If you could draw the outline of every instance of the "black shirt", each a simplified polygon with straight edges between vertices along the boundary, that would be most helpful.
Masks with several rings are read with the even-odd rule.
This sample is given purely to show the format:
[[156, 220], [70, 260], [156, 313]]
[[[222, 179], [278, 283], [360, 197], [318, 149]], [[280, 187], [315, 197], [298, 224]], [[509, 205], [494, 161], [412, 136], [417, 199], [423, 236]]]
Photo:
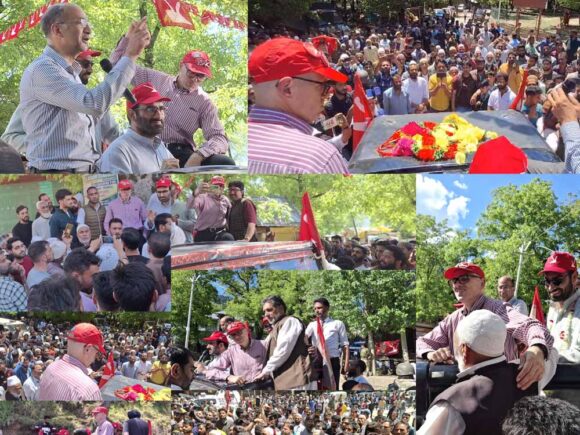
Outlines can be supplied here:
[[20, 223], [20, 222], [15, 225], [12, 230], [13, 237], [19, 238], [27, 247], [30, 245], [32, 237], [32, 222], [30, 221], [25, 224]]
[[140, 263], [146, 264], [150, 261], [149, 260], [148, 258], [141, 255], [130, 255], [132, 256], [127, 256], [129, 263], [138, 262], [142, 262]]

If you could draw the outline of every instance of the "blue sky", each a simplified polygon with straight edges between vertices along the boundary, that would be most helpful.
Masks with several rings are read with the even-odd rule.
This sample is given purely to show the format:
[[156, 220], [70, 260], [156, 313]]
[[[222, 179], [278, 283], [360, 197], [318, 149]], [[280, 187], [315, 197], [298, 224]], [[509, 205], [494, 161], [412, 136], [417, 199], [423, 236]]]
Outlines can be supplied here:
[[537, 178], [551, 182], [559, 204], [568, 202], [568, 193], [580, 194], [580, 177], [573, 175], [512, 175], [453, 175], [449, 174], [439, 175], [419, 175], [417, 177], [417, 213], [435, 216], [438, 221], [447, 219], [450, 226], [458, 230], [473, 229], [480, 215], [491, 201], [493, 189], [510, 184], [519, 185], [526, 184]]

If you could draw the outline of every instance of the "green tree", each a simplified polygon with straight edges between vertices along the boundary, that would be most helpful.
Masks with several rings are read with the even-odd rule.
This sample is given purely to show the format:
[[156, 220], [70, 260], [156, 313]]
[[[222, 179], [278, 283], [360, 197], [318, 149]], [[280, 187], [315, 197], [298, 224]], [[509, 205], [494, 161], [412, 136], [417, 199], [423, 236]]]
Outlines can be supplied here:
[[251, 0], [249, 3], [249, 8], [252, 20], [263, 23], [268, 23], [271, 25], [290, 20], [298, 20], [308, 11], [314, 0]]
[[[76, 4], [83, 8], [89, 19], [93, 32], [91, 47], [103, 52], [103, 57], [108, 57], [115, 47], [118, 40], [127, 30], [131, 22], [147, 14], [149, 28], [152, 33], [152, 43], [138, 62], [144, 66], [150, 67], [176, 75], [182, 58], [188, 50], [199, 49], [208, 53], [212, 61], [213, 78], [205, 81], [203, 87], [218, 108], [219, 116], [229, 137], [234, 158], [238, 164], [245, 164], [247, 159], [246, 143], [247, 123], [247, 41], [246, 32], [235, 29], [229, 29], [213, 24], [203, 25], [198, 17], [193, 18], [196, 29], [192, 31], [176, 27], [161, 27], [153, 3], [148, 0], [101, 1], [77, 0]], [[0, 111], [0, 132], [3, 132], [12, 114], [19, 102], [19, 86], [23, 71], [42, 51], [46, 43], [39, 26], [33, 29], [22, 31], [19, 37], [2, 45], [0, 52], [0, 100], [2, 104]], [[37, 0], [3, 2], [0, 6], [0, 30], [23, 19], [44, 3]], [[247, 23], [247, 4], [241, 0], [224, 0], [217, 3], [207, 0], [195, 1], [200, 10], [206, 9]], [[120, 101], [111, 109], [120, 125], [127, 126], [124, 103]], [[103, 80], [106, 74], [96, 67], [88, 86], [93, 87]], [[197, 144], [203, 142], [202, 133], [198, 131], [195, 138]]]

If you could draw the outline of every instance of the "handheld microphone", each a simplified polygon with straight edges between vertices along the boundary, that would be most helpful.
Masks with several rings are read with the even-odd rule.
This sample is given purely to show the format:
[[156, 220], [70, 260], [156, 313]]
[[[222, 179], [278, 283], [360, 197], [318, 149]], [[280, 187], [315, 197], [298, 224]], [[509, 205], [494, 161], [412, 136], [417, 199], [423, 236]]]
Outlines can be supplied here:
[[[110, 73], [113, 68], [113, 66], [109, 59], [105, 58], [100, 61], [100, 64], [102, 68], [106, 73]], [[135, 97], [129, 89], [125, 89], [123, 93], [124, 97], [131, 103], [136, 105], [137, 101]]]

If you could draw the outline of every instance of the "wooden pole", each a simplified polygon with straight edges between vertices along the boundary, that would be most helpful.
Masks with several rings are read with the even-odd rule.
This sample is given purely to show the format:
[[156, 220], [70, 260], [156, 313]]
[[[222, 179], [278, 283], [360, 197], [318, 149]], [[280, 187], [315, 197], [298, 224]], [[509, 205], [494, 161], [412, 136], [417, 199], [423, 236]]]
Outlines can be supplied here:
[[542, 16], [544, 9], [540, 9], [540, 10], [537, 21], [536, 30], [536, 40], [539, 40], [540, 36], [539, 33], [541, 26], [541, 22]]
[[521, 9], [518, 7], [516, 10], [516, 18], [515, 29], [515, 33], [519, 35], [520, 16]]

